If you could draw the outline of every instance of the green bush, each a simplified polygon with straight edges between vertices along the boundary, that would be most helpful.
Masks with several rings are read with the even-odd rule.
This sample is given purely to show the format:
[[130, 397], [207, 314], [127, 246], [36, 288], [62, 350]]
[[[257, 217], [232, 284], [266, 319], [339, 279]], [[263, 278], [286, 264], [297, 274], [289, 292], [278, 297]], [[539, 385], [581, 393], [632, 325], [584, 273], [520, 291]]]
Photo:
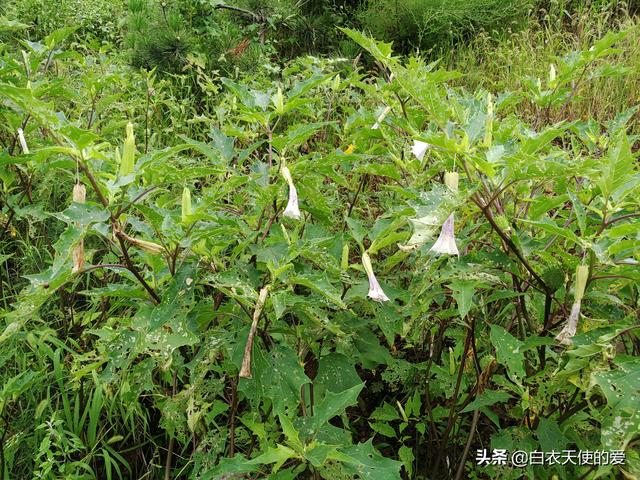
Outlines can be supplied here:
[[525, 18], [534, 0], [369, 0], [360, 12], [358, 17], [364, 29], [369, 31], [376, 37], [394, 41], [397, 47], [406, 50], [414, 48], [428, 49], [450, 45], [451, 43], [468, 37], [480, 30], [504, 29], [516, 26]]
[[122, 17], [125, 7], [125, 0], [95, 0], [91, 1], [81, 0], [24, 0], [12, 4], [8, 7], [9, 13], [14, 15], [18, 20], [29, 25], [32, 38], [39, 39], [57, 29], [72, 26], [77, 27], [77, 34], [86, 37], [94, 37], [101, 40], [114, 41], [118, 39], [120, 31], [118, 20]]

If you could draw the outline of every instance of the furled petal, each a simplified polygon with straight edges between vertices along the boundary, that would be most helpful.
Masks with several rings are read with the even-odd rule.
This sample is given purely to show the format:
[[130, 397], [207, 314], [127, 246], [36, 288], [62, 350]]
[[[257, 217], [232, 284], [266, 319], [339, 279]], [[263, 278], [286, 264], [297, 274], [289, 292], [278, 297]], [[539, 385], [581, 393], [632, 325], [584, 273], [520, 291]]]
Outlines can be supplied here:
[[454, 234], [454, 215], [452, 212], [449, 217], [444, 222], [439, 236], [437, 240], [430, 250], [431, 251], [437, 254], [459, 255]]
[[23, 130], [22, 128], [18, 128], [17, 131], [19, 142], [22, 150], [24, 154], [30, 154], [29, 149], [27, 145]]
[[577, 301], [573, 304], [569, 318], [566, 324], [560, 333], [556, 336], [556, 340], [565, 345], [570, 345], [572, 342], [572, 337], [575, 336], [577, 329], [577, 325], [580, 314], [581, 305], [581, 301]]
[[376, 278], [373, 270], [369, 256], [367, 253], [364, 253], [362, 259], [363, 265], [367, 274], [369, 283], [369, 288], [368, 297], [375, 301], [382, 302], [389, 301], [389, 299], [384, 292], [382, 288]]
[[430, 144], [418, 140], [414, 140], [414, 143], [412, 147], [412, 152], [416, 157], [418, 160], [422, 161], [426, 152], [430, 147]]
[[287, 166], [282, 166], [282, 172], [283, 176], [287, 182], [289, 187], [289, 196], [287, 205], [285, 211], [283, 212], [283, 216], [295, 219], [300, 219], [301, 216], [299, 208], [298, 201], [297, 191], [293, 182], [293, 179]]

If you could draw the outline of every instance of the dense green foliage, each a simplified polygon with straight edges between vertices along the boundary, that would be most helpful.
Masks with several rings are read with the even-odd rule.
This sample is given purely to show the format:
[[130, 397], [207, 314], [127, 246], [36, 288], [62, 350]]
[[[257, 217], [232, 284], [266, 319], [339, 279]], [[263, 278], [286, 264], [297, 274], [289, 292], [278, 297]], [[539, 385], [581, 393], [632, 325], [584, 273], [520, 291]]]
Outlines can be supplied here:
[[[639, 78], [637, 21], [611, 6], [601, 17], [549, 17], [504, 40], [480, 36], [431, 64], [421, 57], [394, 57], [391, 46], [349, 28], [331, 32], [336, 42], [309, 42], [305, 49], [339, 49], [347, 58], [303, 56], [280, 63], [297, 49], [285, 46], [283, 32], [319, 6], [315, 2], [248, 1], [237, 6], [260, 17], [251, 21], [212, 2], [161, 3], [131, 0], [115, 36], [105, 12], [85, 24], [72, 19], [93, 13], [86, 1], [43, 31], [7, 16], [0, 19], [0, 478], [138, 479], [323, 478], [329, 479], [468, 478], [637, 478], [640, 473], [640, 270], [640, 187], [637, 88]], [[625, 465], [477, 466], [476, 449], [624, 451]], [[368, 10], [372, 4], [335, 1], [325, 22], [335, 21], [341, 9]], [[20, 19], [40, 18], [50, 4], [28, 1]], [[254, 52], [232, 52], [247, 37]]]

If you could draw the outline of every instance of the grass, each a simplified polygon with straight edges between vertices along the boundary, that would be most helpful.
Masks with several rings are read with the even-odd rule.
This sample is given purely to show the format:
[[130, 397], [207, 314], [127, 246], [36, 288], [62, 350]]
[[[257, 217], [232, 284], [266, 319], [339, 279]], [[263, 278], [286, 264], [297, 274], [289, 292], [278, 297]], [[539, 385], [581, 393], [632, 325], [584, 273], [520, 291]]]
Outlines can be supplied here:
[[[572, 14], [542, 11], [540, 22], [531, 22], [530, 26], [518, 32], [510, 32], [498, 38], [493, 37], [487, 33], [480, 33], [469, 43], [449, 50], [440, 61], [448, 68], [460, 71], [465, 76], [457, 82], [469, 90], [482, 89], [490, 91], [519, 91], [523, 86], [523, 82], [532, 77], [544, 80], [548, 77], [551, 65], [557, 64], [560, 58], [574, 51], [587, 48], [610, 30], [630, 30], [620, 47], [619, 52], [613, 60], [626, 66], [627, 74], [606, 78], [585, 79], [575, 98], [564, 112], [557, 111], [551, 118], [556, 121], [594, 118], [601, 121], [615, 117], [619, 113], [633, 106], [640, 88], [640, 20], [630, 14], [628, 6], [621, 3], [615, 8], [608, 10], [597, 4], [583, 5]], [[528, 105], [526, 114], [530, 118], [540, 114], [533, 105]], [[556, 6], [556, 10], [564, 11]]]

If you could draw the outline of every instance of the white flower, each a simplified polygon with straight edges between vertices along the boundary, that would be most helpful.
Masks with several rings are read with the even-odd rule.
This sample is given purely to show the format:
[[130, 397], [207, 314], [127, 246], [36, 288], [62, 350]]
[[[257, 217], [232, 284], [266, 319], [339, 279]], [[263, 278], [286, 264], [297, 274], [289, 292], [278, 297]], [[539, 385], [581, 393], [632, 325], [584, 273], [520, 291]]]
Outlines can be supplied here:
[[555, 338], [559, 343], [566, 345], [570, 345], [572, 342], [572, 337], [575, 336], [577, 329], [577, 325], [580, 314], [581, 304], [582, 302], [578, 301], [573, 304], [569, 318], [566, 324], [559, 334]]
[[443, 224], [439, 237], [430, 250], [431, 251], [437, 254], [459, 255], [459, 252], [456, 243], [454, 232], [454, 215], [452, 212]]
[[430, 147], [430, 144], [418, 140], [414, 140], [414, 143], [412, 147], [412, 152], [416, 157], [418, 160], [422, 161], [426, 152]]
[[382, 288], [376, 278], [374, 273], [369, 255], [365, 252], [362, 257], [362, 262], [366, 273], [368, 277], [369, 284], [369, 288], [368, 297], [375, 301], [382, 302], [389, 301], [389, 299], [384, 292]]
[[287, 217], [295, 219], [300, 219], [301, 215], [299, 208], [298, 201], [297, 191], [294, 184], [288, 167], [282, 166], [282, 172], [283, 176], [287, 182], [289, 187], [289, 196], [287, 205], [283, 214], [286, 218]]
[[375, 123], [372, 127], [373, 131], [379, 129], [380, 125], [390, 111], [392, 107], [387, 106], [383, 111], [378, 117], [376, 122]]
[[29, 149], [27, 145], [23, 130], [22, 128], [18, 128], [17, 131], [19, 142], [22, 150], [24, 154], [30, 154]]

